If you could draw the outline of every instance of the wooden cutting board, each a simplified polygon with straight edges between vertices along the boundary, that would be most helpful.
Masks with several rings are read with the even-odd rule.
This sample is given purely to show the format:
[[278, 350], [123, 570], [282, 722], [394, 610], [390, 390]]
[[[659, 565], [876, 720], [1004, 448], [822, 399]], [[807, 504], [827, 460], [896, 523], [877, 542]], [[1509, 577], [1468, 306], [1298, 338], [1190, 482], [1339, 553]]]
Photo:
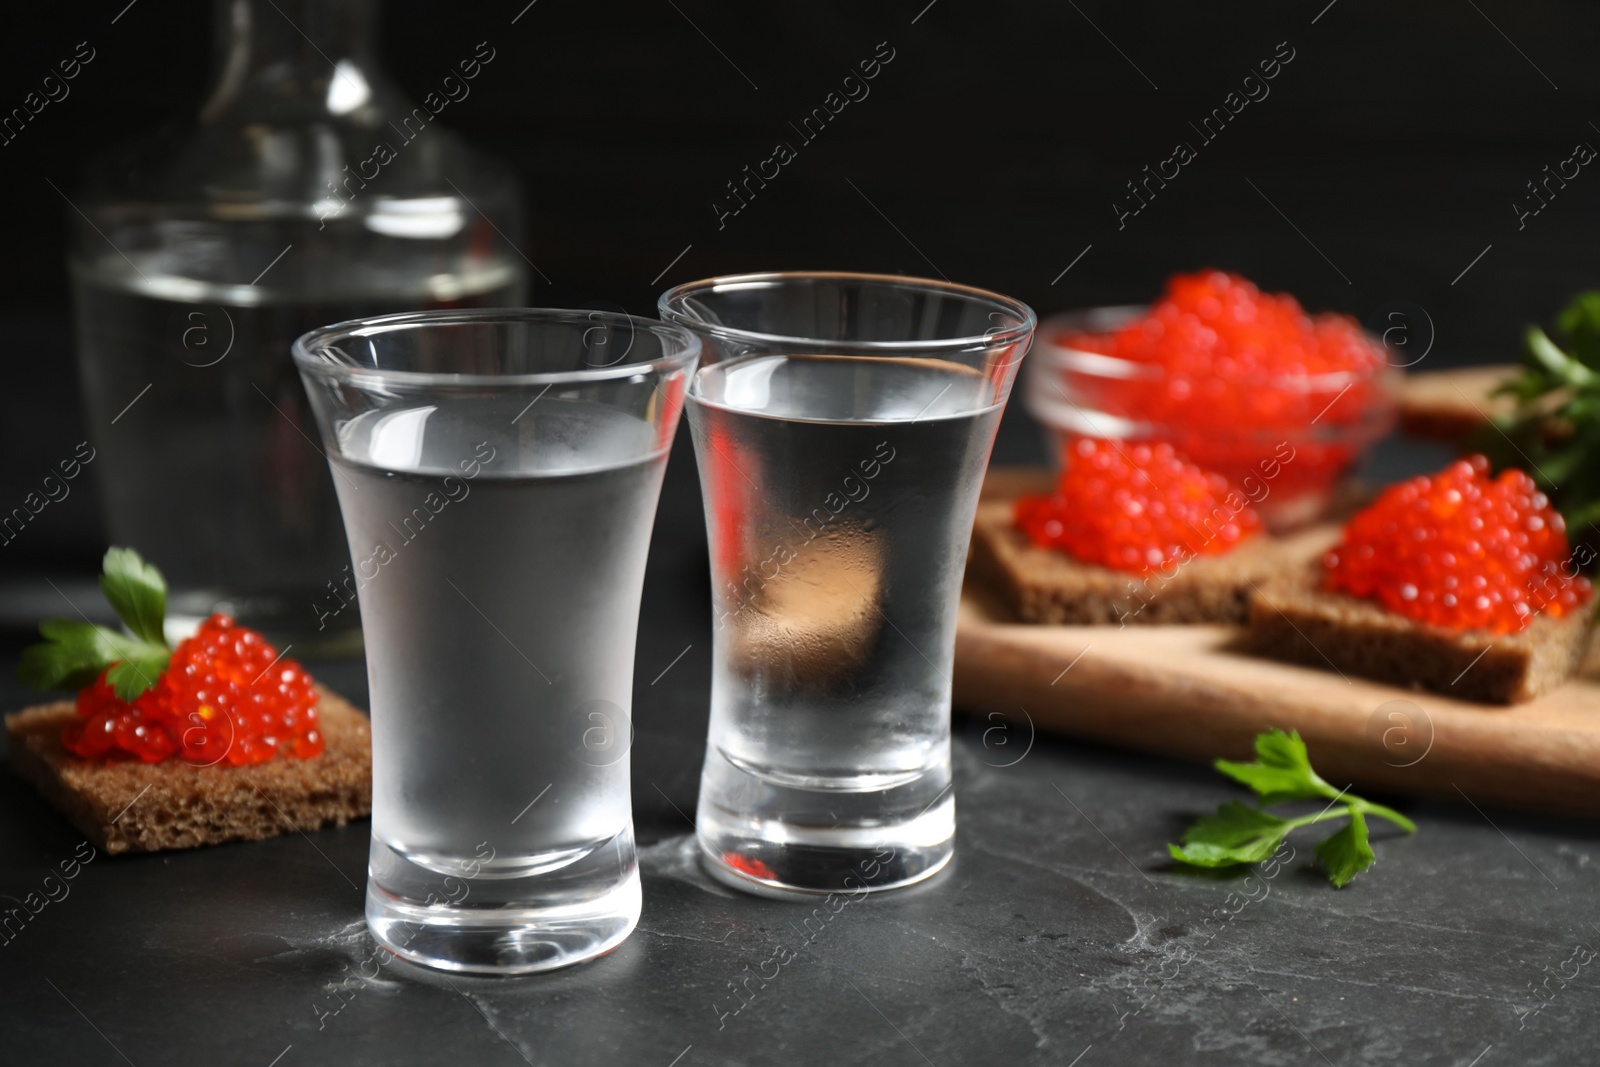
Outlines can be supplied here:
[[[1270, 727], [1300, 731], [1322, 776], [1342, 786], [1443, 796], [1461, 802], [1600, 816], [1600, 672], [1592, 660], [1586, 676], [1532, 703], [1507, 707], [1476, 704], [1252, 656], [1238, 648], [1240, 629], [1222, 626], [1064, 627], [1016, 623], [1001, 604], [969, 578], [961, 603], [955, 656], [954, 701], [963, 710], [1004, 714], [1012, 725], [1027, 721], [1039, 730], [1207, 762], [1217, 757], [1249, 759], [1254, 735]], [[1040, 473], [1001, 469], [985, 484], [985, 496], [1008, 496], [1039, 483]]]

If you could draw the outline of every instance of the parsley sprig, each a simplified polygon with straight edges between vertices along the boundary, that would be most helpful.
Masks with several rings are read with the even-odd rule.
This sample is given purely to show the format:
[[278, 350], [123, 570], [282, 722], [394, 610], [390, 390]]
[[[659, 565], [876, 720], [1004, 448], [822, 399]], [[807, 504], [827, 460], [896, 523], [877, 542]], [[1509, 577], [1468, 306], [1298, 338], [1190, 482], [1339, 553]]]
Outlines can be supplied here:
[[[1394, 810], [1334, 788], [1312, 769], [1305, 744], [1297, 733], [1273, 729], [1255, 737], [1256, 760], [1246, 763], [1217, 759], [1215, 769], [1252, 789], [1259, 796], [1255, 808], [1237, 801], [1222, 805], [1214, 815], [1204, 817], [1182, 835], [1180, 844], [1167, 845], [1172, 858], [1193, 866], [1213, 868], [1252, 864], [1268, 859], [1291, 832], [1314, 823], [1347, 818], [1346, 825], [1317, 845], [1316, 854], [1334, 887], [1342, 887], [1376, 860], [1368, 839], [1367, 815], [1381, 817], [1412, 833], [1416, 824]], [[1320, 812], [1284, 819], [1264, 810], [1267, 805], [1323, 798], [1329, 802]]]
[[100, 584], [104, 595], [126, 627], [126, 632], [80, 620], [56, 619], [40, 624], [40, 634], [47, 640], [23, 650], [17, 671], [18, 680], [40, 689], [78, 689], [88, 685], [109, 668], [107, 678], [119, 699], [130, 702], [155, 684], [172, 654], [163, 632], [167, 587], [161, 573], [131, 549], [113, 547], [105, 554]]
[[1526, 469], [1561, 511], [1574, 537], [1582, 536], [1589, 523], [1600, 525], [1600, 292], [1584, 292], [1575, 297], [1557, 318], [1559, 344], [1537, 326], [1527, 328], [1524, 368], [1496, 392], [1516, 398], [1516, 410], [1512, 415], [1499, 417], [1477, 442], [1495, 463], [1496, 470], [1509, 465]]

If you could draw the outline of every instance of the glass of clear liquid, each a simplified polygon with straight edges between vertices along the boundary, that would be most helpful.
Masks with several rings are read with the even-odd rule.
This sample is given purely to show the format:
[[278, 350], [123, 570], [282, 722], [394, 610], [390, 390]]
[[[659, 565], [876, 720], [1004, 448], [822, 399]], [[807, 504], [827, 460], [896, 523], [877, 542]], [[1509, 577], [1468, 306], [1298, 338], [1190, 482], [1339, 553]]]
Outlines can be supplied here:
[[516, 973], [557, 968], [602, 954], [619, 944], [638, 922], [640, 890], [630, 809], [629, 748], [634, 651], [646, 555], [664, 467], [700, 344], [682, 328], [617, 313], [492, 309], [418, 312], [342, 323], [302, 335], [292, 349], [328, 454], [350, 550], [366, 641], [373, 740], [372, 834], [366, 912], [369, 929], [385, 947], [414, 962], [457, 972]]
[[955, 826], [950, 757], [951, 671], [959, 591], [978, 493], [1005, 402], [1036, 323], [1032, 310], [1016, 300], [978, 289], [908, 277], [831, 273], [778, 273], [715, 278], [674, 288], [659, 299], [660, 315], [699, 334], [704, 352], [686, 401], [701, 478], [711, 555], [714, 637], [710, 726], [697, 815], [698, 841], [710, 873], [736, 887], [770, 895], [887, 889], [918, 882], [939, 870], [951, 859]]

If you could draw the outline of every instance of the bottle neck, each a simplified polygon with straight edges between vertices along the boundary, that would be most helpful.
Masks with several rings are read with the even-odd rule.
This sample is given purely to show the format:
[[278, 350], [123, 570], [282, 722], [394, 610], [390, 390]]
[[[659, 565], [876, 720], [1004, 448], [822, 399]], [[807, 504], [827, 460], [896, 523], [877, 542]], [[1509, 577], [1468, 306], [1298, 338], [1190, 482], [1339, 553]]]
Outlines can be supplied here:
[[214, 59], [213, 88], [201, 114], [203, 120], [215, 120], [244, 100], [265, 94], [283, 103], [294, 101], [319, 103], [333, 114], [349, 113], [367, 103], [376, 73], [377, 0], [214, 0]]

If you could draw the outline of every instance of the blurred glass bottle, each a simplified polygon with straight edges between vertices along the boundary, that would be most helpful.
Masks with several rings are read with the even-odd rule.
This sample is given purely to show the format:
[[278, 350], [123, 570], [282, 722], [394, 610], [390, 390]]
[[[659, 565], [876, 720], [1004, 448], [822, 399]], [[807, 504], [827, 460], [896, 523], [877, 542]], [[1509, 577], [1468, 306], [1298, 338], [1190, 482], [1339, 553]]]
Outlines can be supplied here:
[[359, 634], [350, 562], [329, 471], [289, 352], [291, 340], [314, 326], [354, 317], [431, 307], [502, 306], [524, 303], [527, 280], [518, 235], [517, 190], [508, 172], [464, 145], [433, 116], [464, 97], [495, 53], [485, 44], [438, 73], [440, 88], [413, 107], [375, 64], [376, 0], [216, 0], [216, 69], [210, 98], [181, 134], [150, 137], [97, 165], [74, 199], [72, 263], [80, 366], [112, 542], [137, 548], [161, 566], [171, 586], [169, 617], [179, 626], [219, 609], [304, 652], [353, 650]]

